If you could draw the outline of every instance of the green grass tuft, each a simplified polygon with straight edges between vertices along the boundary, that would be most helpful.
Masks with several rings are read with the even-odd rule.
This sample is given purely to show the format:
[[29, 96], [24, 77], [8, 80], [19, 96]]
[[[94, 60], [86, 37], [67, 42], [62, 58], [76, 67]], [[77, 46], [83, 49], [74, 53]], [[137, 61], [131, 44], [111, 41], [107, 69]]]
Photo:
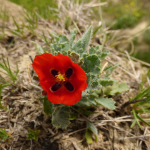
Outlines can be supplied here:
[[132, 54], [132, 56], [140, 60], [142, 60], [146, 62], [150, 63], [150, 49], [148, 51], [144, 51], [140, 50], [142, 51], [138, 51]]
[[143, 35], [143, 39], [146, 43], [150, 45], [150, 29], [149, 29], [145, 31]]
[[0, 7], [0, 19], [2, 19], [4, 21], [8, 21], [9, 19], [9, 13], [7, 9], [5, 8]]
[[9, 0], [17, 4], [22, 6], [30, 12], [35, 12], [35, 11], [44, 18], [47, 19], [51, 20], [55, 20], [56, 18], [55, 14], [53, 13], [56, 11], [52, 10], [51, 9], [51, 8], [55, 8], [53, 9], [57, 8], [57, 4], [56, 1], [52, 0], [43, 0], [45, 1], [37, 0]]
[[106, 12], [112, 16], [113, 18], [114, 16], [114, 20], [116, 20], [113, 26], [113, 29], [119, 29], [123, 28], [132, 27], [136, 25], [140, 20], [144, 13], [143, 8], [142, 10], [143, 4], [143, 3], [138, 0], [125, 0], [127, 1], [122, 1], [117, 3], [113, 3], [110, 1], [108, 5], [108, 7], [104, 8], [105, 12]]

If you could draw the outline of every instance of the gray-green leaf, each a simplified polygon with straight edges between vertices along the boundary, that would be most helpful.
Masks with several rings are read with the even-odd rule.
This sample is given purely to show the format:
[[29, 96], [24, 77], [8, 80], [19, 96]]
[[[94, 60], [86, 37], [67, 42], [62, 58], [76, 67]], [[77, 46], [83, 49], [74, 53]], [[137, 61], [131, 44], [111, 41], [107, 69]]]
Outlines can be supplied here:
[[81, 39], [83, 43], [83, 46], [82, 46], [84, 53], [87, 49], [89, 44], [92, 37], [93, 31], [93, 29], [91, 25], [84, 34]]
[[99, 69], [100, 64], [100, 60], [98, 56], [93, 54], [94, 55], [90, 55], [84, 54], [83, 56], [84, 60], [83, 58], [84, 64], [83, 63], [82, 67], [86, 73], [88, 73], [96, 75], [100, 73], [100, 67]]
[[101, 105], [108, 108], [108, 109], [113, 110], [115, 109], [115, 104], [114, 106], [115, 102], [115, 100], [114, 102], [112, 98], [108, 98], [98, 97], [100, 98], [96, 98], [96, 102]]
[[129, 90], [129, 86], [125, 83], [121, 82], [123, 83], [115, 82], [114, 83], [112, 86], [108, 86], [105, 88], [104, 89], [104, 94], [107, 95], [112, 95], [112, 96], [118, 93], [122, 93], [128, 90]]
[[88, 96], [86, 97], [82, 97], [80, 101], [75, 104], [76, 105], [82, 107], [80, 106], [87, 107], [95, 106], [98, 104], [95, 102], [95, 98], [93, 97]]
[[92, 137], [92, 133], [91, 130], [87, 129], [85, 133], [85, 137], [88, 144], [94, 143], [93, 142]]
[[102, 86], [106, 86], [111, 85], [115, 82], [116, 82], [118, 81], [110, 78], [102, 78], [100, 79], [100, 83]]
[[93, 124], [89, 122], [87, 122], [87, 129], [89, 130], [95, 135], [96, 141], [97, 143], [98, 137], [98, 131], [94, 124]]
[[77, 33], [76, 29], [75, 29], [71, 31], [71, 35], [69, 43], [69, 48], [71, 49], [73, 45], [74, 39], [75, 41], [76, 33]]
[[31, 42], [34, 43], [37, 47], [37, 51], [41, 54], [45, 53], [44, 52], [44, 51], [40, 45], [33, 41]]
[[48, 97], [45, 97], [43, 103], [44, 111], [46, 114], [51, 116], [53, 112], [54, 108], [54, 104], [50, 102], [47, 98]]
[[68, 106], [57, 106], [59, 107], [55, 108], [55, 110], [52, 116], [52, 122], [53, 126], [61, 128], [67, 128], [68, 124], [69, 126], [70, 120], [69, 122], [70, 112], [70, 107]]
[[119, 63], [116, 63], [114, 66], [110, 66], [105, 69], [106, 73], [105, 77], [108, 77], [112, 72], [115, 68], [119, 66]]

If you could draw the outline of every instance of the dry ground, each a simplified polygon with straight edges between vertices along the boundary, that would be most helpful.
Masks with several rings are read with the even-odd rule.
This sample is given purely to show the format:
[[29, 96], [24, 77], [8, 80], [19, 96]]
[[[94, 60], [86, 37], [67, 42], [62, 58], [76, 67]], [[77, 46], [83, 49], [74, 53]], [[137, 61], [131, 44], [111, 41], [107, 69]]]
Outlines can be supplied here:
[[[112, 74], [112, 78], [127, 82], [131, 89], [125, 93], [116, 95], [114, 99], [116, 102], [116, 109], [112, 111], [102, 107], [95, 108], [96, 114], [90, 116], [90, 118], [98, 128], [99, 134], [98, 142], [88, 145], [85, 140], [84, 133], [85, 135], [85, 120], [79, 116], [76, 120], [72, 121], [68, 128], [64, 130], [55, 128], [52, 126], [50, 117], [43, 113], [43, 104], [37, 100], [41, 95], [41, 88], [33, 82], [29, 84], [28, 66], [31, 62], [29, 56], [33, 57], [37, 54], [36, 47], [31, 41], [35, 41], [44, 47], [45, 45], [44, 41], [38, 36], [33, 34], [26, 30], [24, 38], [17, 37], [9, 32], [8, 29], [13, 29], [14, 25], [11, 19], [5, 23], [6, 35], [7, 33], [5, 40], [0, 41], [0, 59], [8, 57], [11, 63], [11, 67], [15, 70], [15, 62], [18, 62], [19, 66], [18, 85], [19, 86], [7, 88], [3, 91], [2, 98], [2, 104], [7, 105], [8, 111], [0, 110], [0, 128], [5, 128], [6, 130], [11, 136], [10, 142], [0, 142], [1, 148], [3, 150], [47, 150], [146, 150], [150, 149], [150, 138], [145, 136], [150, 135], [150, 128], [143, 124], [142, 126], [142, 130], [137, 126], [130, 128], [130, 126], [133, 121], [133, 117], [131, 113], [131, 108], [120, 110], [121, 106], [131, 98], [135, 96], [138, 92], [138, 83], [140, 83], [142, 79], [142, 74], [145, 74], [148, 69], [141, 67], [141, 62], [137, 61], [130, 61], [120, 53], [115, 50], [108, 47], [111, 53], [105, 60], [113, 64], [117, 62], [121, 64]], [[52, 23], [39, 19], [36, 31], [38, 34], [49, 31], [50, 33], [54, 32], [69, 35], [67, 31], [63, 29], [59, 23]], [[22, 8], [6, 0], [4, 1], [0, 0], [0, 6], [6, 6], [10, 14], [20, 21], [24, 20], [22, 14], [24, 13]], [[29, 127], [31, 129], [36, 129], [40, 130], [40, 133], [38, 141], [32, 140], [27, 141], [26, 139]], [[10, 37], [14, 39], [13, 45], [10, 41]], [[92, 44], [98, 44], [93, 38]]]

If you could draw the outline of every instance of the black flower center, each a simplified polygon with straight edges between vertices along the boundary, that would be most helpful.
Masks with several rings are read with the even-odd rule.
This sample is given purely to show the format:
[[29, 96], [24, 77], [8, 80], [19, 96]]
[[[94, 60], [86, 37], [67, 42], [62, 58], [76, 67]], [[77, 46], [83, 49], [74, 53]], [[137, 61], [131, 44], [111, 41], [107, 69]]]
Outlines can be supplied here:
[[60, 71], [58, 71], [54, 69], [52, 69], [51, 72], [51, 74], [55, 77], [58, 73]]
[[63, 85], [67, 88], [66, 89], [72, 92], [74, 89], [73, 85], [69, 82], [68, 82], [65, 84]]
[[74, 69], [70, 68], [66, 70], [68, 71], [65, 72], [66, 77], [68, 78], [73, 74], [73, 70]]
[[54, 92], [58, 90], [62, 85], [60, 83], [56, 82], [51, 88], [52, 91]]
[[71, 92], [74, 90], [74, 87], [68, 80], [71, 76], [73, 74], [73, 70], [74, 69], [71, 68], [67, 69], [67, 70], [64, 75], [65, 75], [65, 80], [63, 81], [62, 79], [60, 83], [57, 79], [59, 79], [61, 76], [60, 72], [54, 69], [53, 69], [50, 71], [51, 73], [56, 79], [57, 80], [55, 84], [51, 87], [51, 91], [54, 92], [58, 90], [58, 89], [62, 87], [63, 84], [67, 90]]

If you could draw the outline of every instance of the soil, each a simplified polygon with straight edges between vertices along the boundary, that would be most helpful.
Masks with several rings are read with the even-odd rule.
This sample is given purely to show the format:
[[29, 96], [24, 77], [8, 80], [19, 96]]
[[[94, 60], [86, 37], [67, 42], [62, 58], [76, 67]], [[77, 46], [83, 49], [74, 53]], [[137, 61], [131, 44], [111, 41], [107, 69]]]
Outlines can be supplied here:
[[[86, 124], [84, 119], [80, 116], [75, 120], [73, 120], [67, 129], [54, 128], [51, 123], [51, 117], [47, 116], [43, 111], [43, 106], [42, 102], [37, 100], [37, 98], [41, 97], [42, 89], [34, 82], [29, 83], [29, 73], [33, 73], [33, 70], [30, 64], [32, 63], [30, 57], [34, 58], [37, 53], [35, 44], [31, 41], [35, 41], [43, 47], [47, 44], [38, 36], [31, 33], [27, 29], [25, 32], [24, 37], [19, 37], [7, 31], [15, 28], [13, 21], [10, 18], [5, 25], [6, 34], [5, 39], [0, 41], [0, 62], [2, 57], [4, 58], [8, 58], [10, 62], [11, 68], [16, 69], [16, 62], [18, 62], [19, 69], [18, 80], [14, 87], [9, 87], [2, 91], [2, 105], [7, 106], [8, 111], [0, 109], [0, 128], [5, 128], [8, 133], [9, 133], [10, 137], [9, 141], [4, 142], [0, 142], [0, 150], [72, 150], [146, 150], [150, 149], [150, 138], [147, 136], [150, 135], [150, 128], [146, 125], [142, 123], [142, 130], [136, 125], [132, 128], [130, 128], [134, 118], [131, 112], [132, 106], [122, 109], [120, 108], [125, 102], [129, 101], [129, 98], [133, 98], [138, 92], [138, 85], [142, 80], [142, 75], [147, 73], [147, 68], [144, 68], [140, 62], [127, 59], [127, 55], [123, 56], [114, 49], [107, 47], [111, 53], [105, 60], [107, 62], [111, 64], [120, 63], [120, 67], [115, 69], [111, 76], [113, 79], [117, 79], [122, 82], [126, 82], [130, 87], [129, 91], [117, 95], [113, 97], [116, 103], [116, 109], [112, 111], [100, 106], [95, 108], [96, 114], [90, 115], [88, 119], [92, 120], [97, 127], [99, 132], [98, 137], [98, 141], [91, 144], [86, 144], [85, 135]], [[66, 34], [69, 37], [69, 33], [62, 29], [60, 25], [56, 23], [44, 21], [42, 19], [38, 21], [38, 26], [35, 32], [42, 36], [42, 32], [48, 33], [46, 31]], [[6, 0], [4, 1], [0, 0], [0, 6], [5, 6], [9, 11], [9, 13], [20, 21], [24, 21], [23, 15], [24, 11], [21, 6], [16, 5]], [[26, 140], [28, 132], [28, 129], [35, 129], [40, 130], [38, 141], [32, 140]], [[98, 44], [94, 38], [91, 44]]]

